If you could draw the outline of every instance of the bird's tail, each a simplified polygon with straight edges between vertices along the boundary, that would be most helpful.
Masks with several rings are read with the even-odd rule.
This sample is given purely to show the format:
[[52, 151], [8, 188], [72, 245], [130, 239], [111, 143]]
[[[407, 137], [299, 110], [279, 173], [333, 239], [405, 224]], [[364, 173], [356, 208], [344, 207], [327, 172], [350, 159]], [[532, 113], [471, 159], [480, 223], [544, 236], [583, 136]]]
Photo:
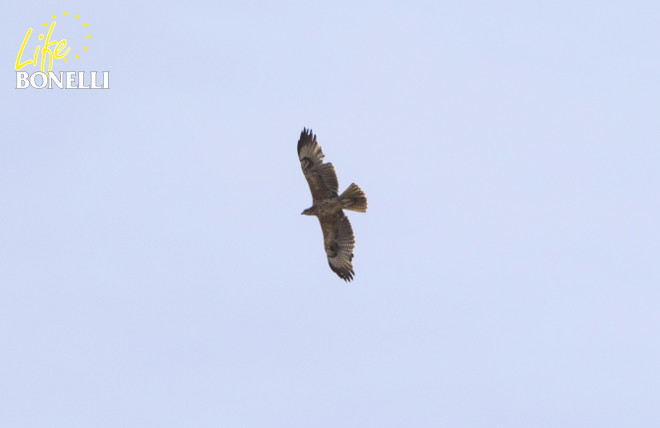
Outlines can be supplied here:
[[367, 200], [366, 196], [362, 190], [353, 182], [339, 197], [342, 203], [343, 208], [346, 209], [359, 212], [366, 212], [367, 208]]

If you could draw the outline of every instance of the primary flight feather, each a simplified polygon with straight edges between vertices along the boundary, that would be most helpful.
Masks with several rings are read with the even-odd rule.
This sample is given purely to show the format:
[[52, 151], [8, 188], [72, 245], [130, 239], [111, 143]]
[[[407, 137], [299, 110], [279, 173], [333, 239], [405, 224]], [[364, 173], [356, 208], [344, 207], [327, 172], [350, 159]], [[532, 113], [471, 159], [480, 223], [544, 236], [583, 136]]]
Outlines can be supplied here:
[[338, 196], [338, 183], [336, 174], [332, 163], [323, 163], [324, 154], [311, 130], [303, 129], [297, 147], [298, 154], [303, 172], [312, 193], [313, 205], [301, 213], [305, 215], [317, 216], [323, 232], [324, 246], [330, 267], [338, 276], [346, 281], [352, 281], [354, 274], [352, 262], [355, 239], [351, 225], [344, 213], [343, 209], [361, 212], [366, 212], [367, 206], [367, 198], [363, 191], [353, 182], [342, 194]]

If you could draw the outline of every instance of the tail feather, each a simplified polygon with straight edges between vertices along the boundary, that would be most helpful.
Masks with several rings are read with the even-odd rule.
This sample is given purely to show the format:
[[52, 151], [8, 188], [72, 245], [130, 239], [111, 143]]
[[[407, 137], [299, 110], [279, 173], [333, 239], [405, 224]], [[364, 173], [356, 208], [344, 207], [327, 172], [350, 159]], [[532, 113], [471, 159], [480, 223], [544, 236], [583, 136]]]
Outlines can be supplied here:
[[360, 212], [367, 212], [367, 200], [366, 196], [362, 190], [353, 182], [339, 197], [342, 203], [344, 209]]

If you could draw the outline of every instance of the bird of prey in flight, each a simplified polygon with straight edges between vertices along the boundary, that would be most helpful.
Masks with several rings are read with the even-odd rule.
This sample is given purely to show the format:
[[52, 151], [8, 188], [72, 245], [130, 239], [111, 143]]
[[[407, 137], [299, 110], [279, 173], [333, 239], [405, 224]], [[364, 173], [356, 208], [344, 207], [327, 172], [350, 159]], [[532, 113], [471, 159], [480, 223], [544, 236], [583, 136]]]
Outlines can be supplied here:
[[365, 193], [353, 182], [342, 194], [338, 196], [338, 180], [332, 163], [323, 163], [324, 154], [311, 130], [303, 129], [297, 146], [297, 150], [302, 169], [311, 191], [313, 202], [312, 207], [304, 210], [301, 214], [305, 215], [316, 216], [320, 222], [324, 239], [324, 246], [330, 268], [341, 278], [347, 282], [353, 280], [354, 272], [352, 263], [355, 240], [352, 228], [348, 218], [344, 213], [344, 209], [360, 212], [367, 212], [367, 199]]

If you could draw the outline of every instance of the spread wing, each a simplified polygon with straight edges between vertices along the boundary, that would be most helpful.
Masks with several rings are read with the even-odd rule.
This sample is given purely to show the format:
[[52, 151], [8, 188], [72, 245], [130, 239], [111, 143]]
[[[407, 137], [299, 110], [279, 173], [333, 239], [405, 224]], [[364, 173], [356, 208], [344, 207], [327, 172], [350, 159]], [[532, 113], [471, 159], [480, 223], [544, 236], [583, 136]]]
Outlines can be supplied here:
[[311, 191], [313, 200], [319, 200], [338, 196], [338, 183], [335, 171], [332, 163], [322, 163], [323, 156], [322, 149], [317, 142], [316, 137], [311, 130], [304, 129], [301, 134], [297, 147], [298, 154], [302, 169]]
[[336, 214], [326, 217], [318, 217], [323, 231], [325, 249], [330, 267], [338, 276], [348, 282], [353, 279], [354, 274], [352, 262], [355, 240], [352, 228], [348, 218], [340, 209]]

